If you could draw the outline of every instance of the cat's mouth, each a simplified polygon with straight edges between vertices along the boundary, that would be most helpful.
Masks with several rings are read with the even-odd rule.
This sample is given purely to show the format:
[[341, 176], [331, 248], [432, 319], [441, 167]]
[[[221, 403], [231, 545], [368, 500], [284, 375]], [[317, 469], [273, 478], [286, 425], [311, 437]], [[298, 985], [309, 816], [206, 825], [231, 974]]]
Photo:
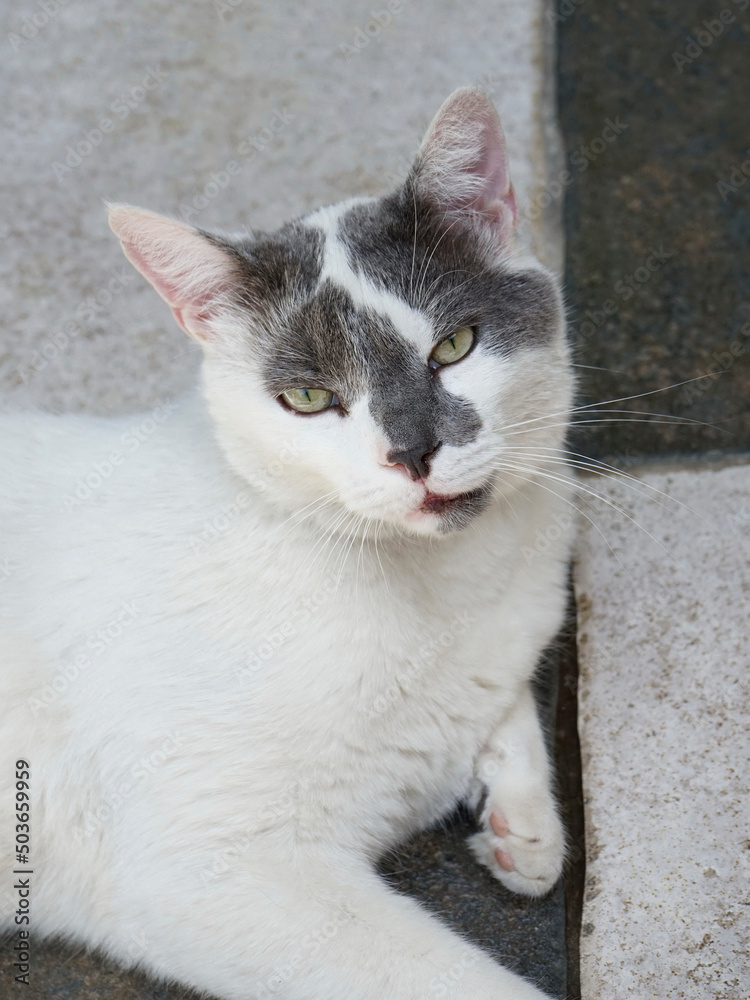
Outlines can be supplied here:
[[428, 490], [419, 508], [420, 513], [442, 515], [457, 512], [474, 513], [476, 509], [486, 503], [488, 487], [482, 486], [472, 491], [453, 495], [436, 494]]

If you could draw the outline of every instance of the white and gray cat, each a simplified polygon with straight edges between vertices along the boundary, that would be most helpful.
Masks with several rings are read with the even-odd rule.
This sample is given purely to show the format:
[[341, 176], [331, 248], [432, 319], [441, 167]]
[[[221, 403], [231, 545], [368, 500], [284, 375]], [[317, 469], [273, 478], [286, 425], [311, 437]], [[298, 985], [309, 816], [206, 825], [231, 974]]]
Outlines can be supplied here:
[[[470, 841], [477, 860], [516, 893], [543, 895], [559, 877], [565, 851], [543, 740], [529, 684], [539, 656], [561, 625], [570, 542], [571, 475], [560, 459], [573, 388], [560, 293], [554, 278], [518, 246], [517, 211], [498, 114], [481, 91], [454, 92], [433, 119], [406, 183], [384, 198], [359, 198], [317, 211], [270, 234], [216, 236], [137, 208], [112, 206], [109, 220], [128, 258], [171, 306], [178, 323], [204, 350], [202, 393], [155, 411], [132, 435], [133, 420], [18, 413], [1, 417], [0, 553], [8, 569], [1, 594], [0, 841], [4, 900], [12, 890], [19, 828], [11, 811], [16, 761], [28, 761], [31, 774], [32, 933], [70, 937], [129, 964], [231, 1000], [277, 995], [288, 1000], [413, 1000], [419, 998], [538, 1000], [544, 995], [379, 879], [374, 865], [385, 852], [467, 800], [479, 808], [481, 830]], [[5, 906], [3, 928], [19, 929]]]

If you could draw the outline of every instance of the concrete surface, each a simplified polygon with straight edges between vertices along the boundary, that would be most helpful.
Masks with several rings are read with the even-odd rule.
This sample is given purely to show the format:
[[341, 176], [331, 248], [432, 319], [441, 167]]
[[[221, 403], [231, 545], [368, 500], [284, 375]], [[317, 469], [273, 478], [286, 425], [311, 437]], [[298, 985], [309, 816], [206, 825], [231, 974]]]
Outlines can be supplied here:
[[750, 742], [750, 464], [720, 469], [644, 472], [635, 483], [585, 481], [585, 489], [601, 489], [609, 500], [584, 507], [594, 523], [584, 522], [576, 572], [579, 619], [579, 712], [586, 820], [587, 873], [581, 945], [582, 1000], [743, 1000], [750, 996], [750, 814], [748, 787]]
[[[0, 348], [0, 390], [11, 405], [115, 413], [134, 411], [184, 390], [193, 383], [198, 358], [159, 299], [139, 276], [111, 294], [107, 283], [127, 265], [105, 221], [102, 199], [120, 200], [181, 216], [205, 228], [267, 228], [322, 204], [393, 188], [405, 175], [428, 122], [443, 100], [459, 85], [481, 85], [496, 101], [506, 128], [513, 176], [531, 242], [551, 263], [561, 264], [560, 202], [539, 206], [556, 146], [548, 22], [543, 1], [487, 0], [469, 5], [403, 0], [382, 28], [370, 13], [387, 5], [363, 0], [300, 2], [213, 0], [179, 6], [164, 0], [47, 1], [49, 15], [33, 0], [24, 6], [5, 4], [0, 12], [4, 100], [0, 102], [3, 142], [0, 182], [4, 191], [0, 275], [3, 333]], [[64, 330], [87, 297], [100, 297], [72, 332]], [[222, 186], [230, 162], [238, 163], [241, 173]]]
[[[205, 228], [267, 228], [322, 204], [391, 188], [403, 179], [429, 120], [447, 95], [460, 85], [481, 85], [495, 101], [503, 118], [524, 227], [532, 246], [551, 266], [562, 267], [561, 202], [543, 197], [560, 149], [555, 126], [552, 25], [544, 0], [483, 0], [469, 5], [405, 0], [374, 21], [385, 1], [295, 2], [215, 0], [179, 5], [163, 0], [32, 0], [0, 9], [3, 153], [0, 174], [4, 196], [0, 236], [0, 405], [107, 414], [135, 412], [181, 393], [194, 383], [199, 355], [176, 326], [166, 306], [125, 261], [105, 221], [102, 199], [122, 200], [172, 214]], [[400, 855], [390, 877], [424, 898], [508, 963], [560, 996], [566, 992], [562, 892], [540, 903], [514, 898], [479, 868], [462, 845], [468, 822], [458, 819], [448, 828], [422, 837]], [[114, 968], [100, 957], [79, 953], [78, 947], [57, 944], [35, 947], [29, 1000], [182, 998], [182, 991]], [[8, 972], [12, 959], [6, 948], [0, 950], [0, 975]]]

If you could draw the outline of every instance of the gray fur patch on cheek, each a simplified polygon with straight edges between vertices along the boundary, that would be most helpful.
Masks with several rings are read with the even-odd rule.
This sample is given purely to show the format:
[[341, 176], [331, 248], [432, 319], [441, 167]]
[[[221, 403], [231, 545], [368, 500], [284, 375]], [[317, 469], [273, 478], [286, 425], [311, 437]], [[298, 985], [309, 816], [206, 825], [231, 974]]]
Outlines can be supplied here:
[[442, 387], [431, 384], [433, 378], [429, 373], [423, 378], [405, 379], [401, 373], [384, 370], [379, 373], [369, 400], [371, 413], [394, 449], [411, 450], [423, 445], [425, 454], [440, 445], [462, 446], [475, 440], [482, 426], [482, 422], [474, 407], [466, 400], [453, 396]]
[[386, 319], [372, 317], [378, 333], [371, 337], [367, 371], [370, 411], [375, 421], [383, 430], [393, 450], [415, 451], [421, 448], [424, 455], [442, 444], [458, 446], [467, 444], [476, 438], [483, 423], [471, 403], [448, 392], [442, 384], [439, 373], [430, 370], [425, 359], [391, 327]]

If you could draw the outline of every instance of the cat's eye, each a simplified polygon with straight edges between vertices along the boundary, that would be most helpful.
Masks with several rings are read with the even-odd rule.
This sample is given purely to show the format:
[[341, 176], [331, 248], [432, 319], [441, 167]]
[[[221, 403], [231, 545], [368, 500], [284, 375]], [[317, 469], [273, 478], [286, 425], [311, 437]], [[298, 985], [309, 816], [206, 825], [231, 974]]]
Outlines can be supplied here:
[[434, 363], [430, 367], [448, 365], [462, 359], [470, 350], [474, 341], [474, 331], [469, 326], [460, 327], [436, 346], [432, 352], [429, 360]]
[[290, 389], [282, 393], [280, 398], [292, 409], [301, 413], [308, 414], [320, 412], [338, 404], [338, 399], [334, 393], [328, 390], [312, 388]]

